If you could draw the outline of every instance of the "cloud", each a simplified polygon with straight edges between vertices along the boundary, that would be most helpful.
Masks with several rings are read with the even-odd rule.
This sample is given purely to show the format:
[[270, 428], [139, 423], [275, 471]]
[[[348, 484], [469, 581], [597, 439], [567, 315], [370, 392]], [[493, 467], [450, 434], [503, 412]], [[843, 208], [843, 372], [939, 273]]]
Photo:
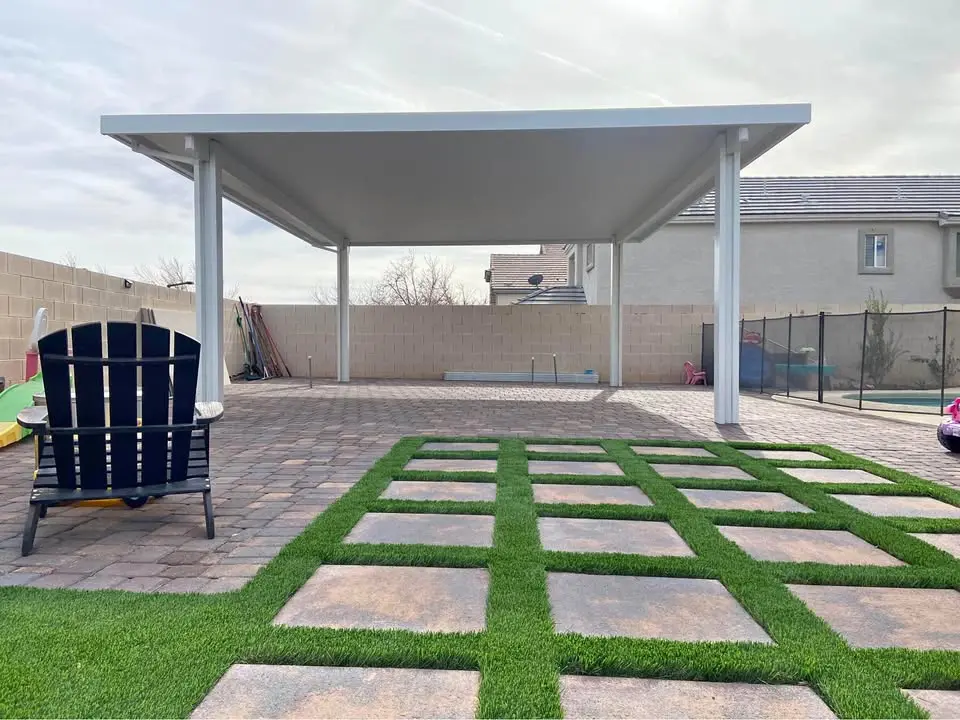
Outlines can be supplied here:
[[[0, 6], [0, 248], [58, 261], [69, 250], [87, 265], [102, 264], [123, 275], [161, 255], [193, 256], [192, 192], [188, 182], [98, 134], [98, 115], [107, 112], [395, 111], [630, 106], [795, 101], [812, 101], [815, 121], [749, 169], [751, 173], [798, 174], [957, 172], [960, 167], [960, 62], [955, 48], [960, 6], [953, 0], [906, 3], [901, 0], [730, 0], [721, 4], [712, 0], [484, 0], [321, 0], [279, 3], [267, 0], [127, 0], [37, 0]], [[334, 282], [334, 256], [314, 249], [235, 208], [225, 210], [225, 276], [249, 297], [264, 301], [306, 301], [313, 286]], [[458, 277], [481, 293], [489, 248], [430, 249], [458, 267]], [[358, 279], [373, 277], [403, 250], [354, 251], [352, 273]]]

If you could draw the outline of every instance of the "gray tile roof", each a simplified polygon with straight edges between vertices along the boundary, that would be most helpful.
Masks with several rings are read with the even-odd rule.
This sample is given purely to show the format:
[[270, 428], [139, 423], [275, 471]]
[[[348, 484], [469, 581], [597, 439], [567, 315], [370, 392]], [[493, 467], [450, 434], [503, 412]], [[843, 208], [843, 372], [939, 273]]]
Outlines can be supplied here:
[[[762, 177], [741, 177], [741, 215], [829, 215], [926, 214], [935, 215], [940, 212], [960, 215], [960, 175], [918, 175], [914, 176]], [[714, 196], [712, 191], [702, 199], [680, 214], [681, 218], [713, 216]]]
[[587, 304], [584, 289], [581, 287], [559, 286], [551, 287], [541, 288], [513, 303], [516, 304], [559, 305], [560, 304]]
[[547, 245], [542, 248], [543, 252], [536, 254], [491, 254], [490, 259], [491, 278], [490, 283], [492, 291], [505, 290], [533, 290], [528, 280], [533, 274], [543, 274], [542, 284], [549, 286], [566, 284], [568, 264], [562, 245]]

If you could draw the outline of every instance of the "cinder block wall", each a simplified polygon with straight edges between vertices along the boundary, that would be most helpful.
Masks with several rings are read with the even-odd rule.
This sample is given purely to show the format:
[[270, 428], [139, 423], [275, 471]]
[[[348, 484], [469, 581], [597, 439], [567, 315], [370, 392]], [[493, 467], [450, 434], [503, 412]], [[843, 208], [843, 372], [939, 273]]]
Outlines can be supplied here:
[[[24, 356], [33, 325], [33, 317], [40, 307], [48, 309], [48, 332], [91, 321], [135, 320], [140, 307], [173, 310], [194, 314], [194, 293], [133, 281], [131, 288], [124, 288], [124, 278], [6, 253], [0, 252], [0, 376], [4, 376], [8, 384], [23, 381], [25, 369]], [[242, 368], [243, 361], [232, 302], [225, 300], [225, 350], [228, 367], [232, 373]]]

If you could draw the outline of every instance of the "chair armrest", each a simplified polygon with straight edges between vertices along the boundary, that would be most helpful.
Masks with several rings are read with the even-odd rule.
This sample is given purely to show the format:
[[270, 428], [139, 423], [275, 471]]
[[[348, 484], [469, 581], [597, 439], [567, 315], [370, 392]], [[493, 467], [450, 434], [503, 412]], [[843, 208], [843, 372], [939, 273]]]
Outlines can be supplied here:
[[19, 412], [16, 419], [19, 425], [30, 430], [37, 432], [44, 430], [47, 424], [47, 420], [48, 410], [46, 406], [32, 406], [24, 409]]
[[218, 402], [197, 402], [195, 405], [195, 422], [199, 425], [209, 425], [215, 422], [221, 418], [224, 412], [222, 404]]

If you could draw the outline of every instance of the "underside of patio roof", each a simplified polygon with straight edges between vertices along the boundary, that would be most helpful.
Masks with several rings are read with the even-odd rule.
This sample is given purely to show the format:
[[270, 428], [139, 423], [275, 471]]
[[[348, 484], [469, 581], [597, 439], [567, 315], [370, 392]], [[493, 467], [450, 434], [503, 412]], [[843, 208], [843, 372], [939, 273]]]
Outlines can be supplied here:
[[[315, 246], [338, 252], [341, 380], [348, 379], [348, 247], [388, 246], [610, 242], [615, 244], [611, 352], [619, 358], [619, 256], [624, 242], [641, 241], [714, 187], [726, 158], [731, 161], [727, 194], [718, 186], [718, 203], [727, 202], [729, 214], [717, 213], [718, 229], [723, 221], [732, 237], [718, 279], [726, 304], [738, 305], [739, 242], [738, 171], [811, 120], [809, 104], [498, 112], [380, 114], [109, 115], [101, 117], [101, 132], [196, 181], [198, 332], [205, 348], [218, 332], [222, 349], [222, 318], [216, 334], [203, 325], [217, 322], [204, 306], [219, 300], [222, 283], [222, 233], [219, 204], [224, 197]], [[619, 368], [611, 357], [611, 384], [620, 385]], [[217, 379], [213, 374], [200, 384], [209, 395]]]

